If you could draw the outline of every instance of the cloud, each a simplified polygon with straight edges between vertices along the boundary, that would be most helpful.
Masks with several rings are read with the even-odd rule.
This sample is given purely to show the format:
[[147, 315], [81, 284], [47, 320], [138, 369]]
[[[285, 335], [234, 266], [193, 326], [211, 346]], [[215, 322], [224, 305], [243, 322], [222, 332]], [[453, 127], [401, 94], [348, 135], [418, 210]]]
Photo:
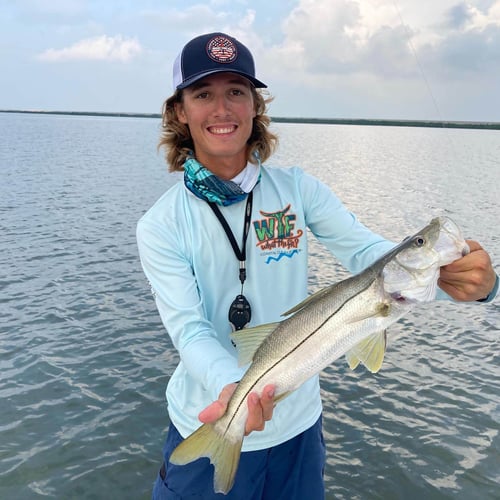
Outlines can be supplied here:
[[422, 48], [421, 53], [435, 73], [452, 78], [458, 78], [473, 77], [482, 78], [486, 76], [499, 73], [500, 54], [499, 50], [500, 44], [500, 26], [491, 24], [483, 29], [474, 29], [462, 31], [451, 34], [439, 43]]
[[287, 65], [287, 70], [307, 75], [308, 81], [315, 80], [320, 84], [328, 84], [329, 79], [354, 75], [374, 75], [385, 76], [392, 74], [401, 77], [415, 73], [414, 64], [409, 64], [412, 55], [408, 43], [411, 32], [402, 25], [394, 5], [379, 1], [375, 6], [372, 2], [349, 0], [336, 0], [334, 9], [330, 0], [302, 0], [286, 19], [283, 24], [284, 41], [273, 49], [271, 55], [275, 61], [271, 66]]
[[134, 38], [125, 38], [119, 35], [113, 37], [102, 35], [96, 37], [85, 39], [75, 43], [68, 47], [60, 49], [49, 48], [37, 56], [39, 60], [47, 62], [62, 62], [79, 60], [112, 61], [127, 62], [142, 52], [142, 48], [139, 42]]
[[434, 73], [442, 78], [454, 81], [466, 79], [483, 80], [500, 76], [500, 53], [498, 48], [500, 44], [500, 0], [490, 1], [477, 5], [463, 2], [455, 5], [444, 12], [444, 23], [439, 24], [436, 28], [439, 32], [439, 36], [434, 37], [420, 47], [419, 51], [428, 68]]
[[450, 28], [455, 28], [459, 29], [464, 27], [471, 20], [473, 15], [471, 7], [465, 3], [461, 3], [454, 6], [449, 9], [446, 15], [447, 19], [447, 23]]
[[268, 51], [266, 66], [278, 79], [280, 72], [317, 87], [327, 87], [342, 79], [357, 78], [403, 81], [417, 77], [423, 68], [443, 76], [467, 70], [467, 76], [481, 78], [482, 74], [497, 71], [500, 58], [498, 50], [500, 35], [500, 0], [483, 1], [480, 7], [477, 1], [468, 3], [445, 0], [440, 10], [436, 10], [434, 1], [422, 0], [420, 7], [424, 12], [415, 18], [413, 11], [414, 3], [403, 0], [398, 4], [388, 0], [336, 0], [333, 6], [331, 0], [299, 0], [297, 6], [291, 11], [282, 24], [283, 40]]

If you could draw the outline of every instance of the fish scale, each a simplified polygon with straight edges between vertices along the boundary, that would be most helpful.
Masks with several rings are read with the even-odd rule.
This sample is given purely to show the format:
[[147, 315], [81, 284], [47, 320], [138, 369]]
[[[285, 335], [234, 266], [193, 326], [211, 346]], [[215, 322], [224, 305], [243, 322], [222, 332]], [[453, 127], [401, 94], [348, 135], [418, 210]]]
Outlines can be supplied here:
[[170, 458], [171, 463], [183, 465], [202, 457], [208, 457], [214, 466], [214, 492], [227, 493], [232, 487], [239, 461], [248, 413], [247, 398], [253, 392], [261, 394], [266, 385], [274, 384], [276, 403], [342, 355], [346, 355], [349, 366], [354, 369], [360, 362], [373, 372], [380, 370], [386, 347], [386, 328], [399, 319], [417, 303], [430, 301], [435, 298], [440, 267], [469, 252], [458, 226], [450, 219], [442, 217], [432, 220], [425, 228], [396, 246], [359, 274], [317, 292], [284, 314], [288, 318], [280, 322], [241, 330], [231, 334], [238, 348], [240, 365], [250, 364], [229, 402], [225, 414], [215, 423], [203, 425], [176, 447]]

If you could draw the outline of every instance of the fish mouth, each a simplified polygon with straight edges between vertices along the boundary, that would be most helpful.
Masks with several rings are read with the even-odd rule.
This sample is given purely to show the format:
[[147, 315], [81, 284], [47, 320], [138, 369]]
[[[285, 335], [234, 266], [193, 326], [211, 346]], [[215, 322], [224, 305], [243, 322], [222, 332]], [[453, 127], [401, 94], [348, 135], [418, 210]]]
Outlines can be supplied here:
[[440, 231], [438, 239], [433, 247], [440, 255], [440, 265], [445, 265], [450, 263], [453, 261], [470, 253], [470, 249], [464, 238], [460, 229], [452, 220], [447, 217], [439, 217], [440, 227]]

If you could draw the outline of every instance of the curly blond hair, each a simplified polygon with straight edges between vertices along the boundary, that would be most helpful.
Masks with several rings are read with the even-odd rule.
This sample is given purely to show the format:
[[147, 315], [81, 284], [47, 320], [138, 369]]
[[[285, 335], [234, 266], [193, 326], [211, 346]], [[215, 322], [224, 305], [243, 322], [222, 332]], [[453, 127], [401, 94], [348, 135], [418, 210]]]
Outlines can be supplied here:
[[[194, 151], [194, 146], [188, 126], [179, 121], [175, 109], [175, 105], [182, 102], [182, 91], [176, 90], [176, 92], [164, 102], [162, 112], [162, 129], [158, 149], [165, 147], [165, 156], [170, 172], [183, 171], [183, 165], [188, 156]], [[268, 104], [274, 99], [267, 92], [252, 86], [251, 89], [254, 101], [256, 115], [253, 121], [252, 132], [247, 142], [248, 146], [248, 161], [253, 163], [257, 161], [252, 153], [256, 151], [259, 155], [261, 162], [265, 162], [273, 153], [278, 143], [278, 137], [268, 129], [271, 120], [266, 113]]]

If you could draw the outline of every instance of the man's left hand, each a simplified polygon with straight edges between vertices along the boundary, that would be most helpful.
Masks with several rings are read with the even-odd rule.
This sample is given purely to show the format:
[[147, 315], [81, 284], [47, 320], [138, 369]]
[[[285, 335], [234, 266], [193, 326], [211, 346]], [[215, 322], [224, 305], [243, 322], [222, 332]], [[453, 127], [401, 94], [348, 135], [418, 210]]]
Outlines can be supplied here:
[[492, 265], [491, 260], [488, 254], [481, 246], [478, 242], [471, 240], [466, 240], [470, 248], [470, 253], [463, 257], [441, 268], [438, 284], [440, 288], [454, 299], [460, 301], [474, 301], [486, 298], [493, 289], [496, 281], [496, 275]]

